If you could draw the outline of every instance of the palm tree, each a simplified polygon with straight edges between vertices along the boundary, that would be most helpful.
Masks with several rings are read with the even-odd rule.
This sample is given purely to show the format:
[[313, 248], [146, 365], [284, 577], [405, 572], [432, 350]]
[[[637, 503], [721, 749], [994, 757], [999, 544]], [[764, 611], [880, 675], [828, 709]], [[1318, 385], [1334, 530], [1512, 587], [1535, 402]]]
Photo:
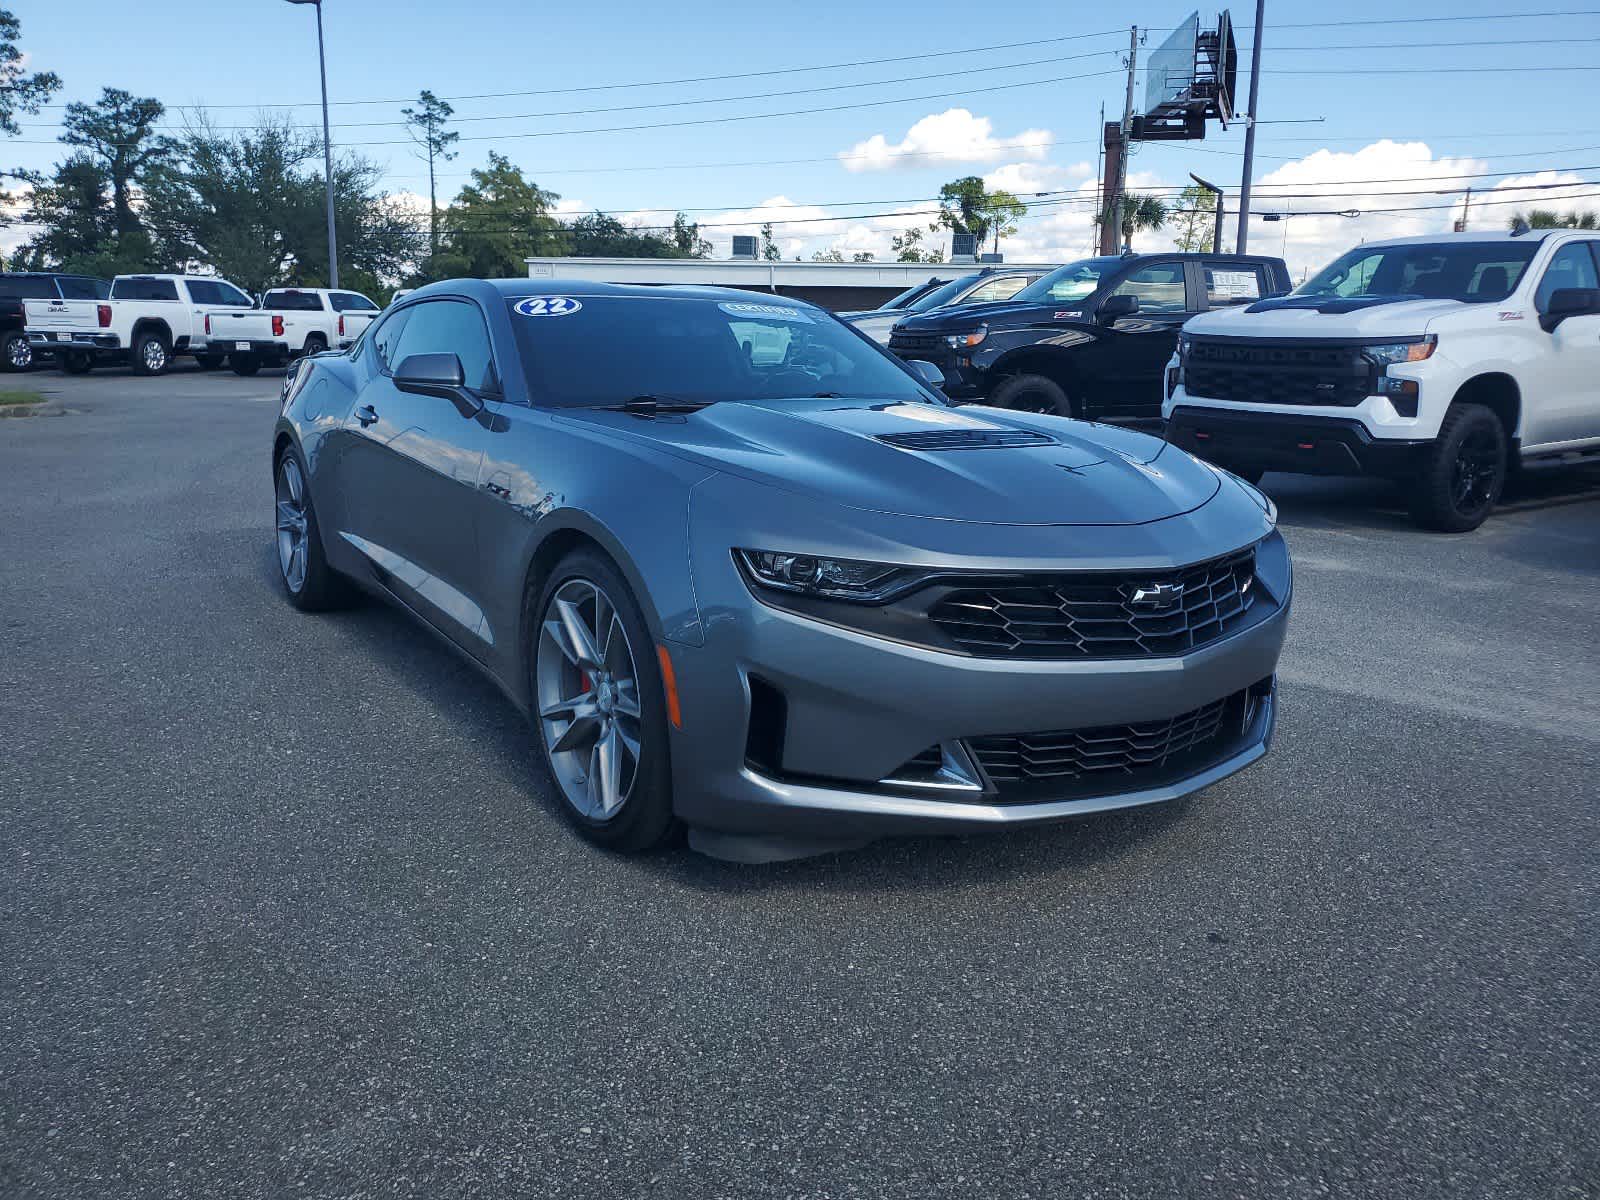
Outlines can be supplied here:
[[1551, 209], [1533, 208], [1526, 214], [1516, 213], [1509, 220], [1510, 227], [1514, 229], [1521, 223], [1532, 229], [1568, 229], [1591, 230], [1600, 228], [1600, 216], [1593, 211], [1583, 212], [1573, 211], [1563, 214]]
[[[1156, 231], [1163, 227], [1169, 215], [1168, 210], [1162, 200], [1154, 195], [1125, 192], [1122, 199], [1120, 229], [1125, 250], [1131, 251], [1131, 242], [1135, 233], [1141, 231]], [[1114, 204], [1098, 219], [1102, 224], [1114, 220]]]

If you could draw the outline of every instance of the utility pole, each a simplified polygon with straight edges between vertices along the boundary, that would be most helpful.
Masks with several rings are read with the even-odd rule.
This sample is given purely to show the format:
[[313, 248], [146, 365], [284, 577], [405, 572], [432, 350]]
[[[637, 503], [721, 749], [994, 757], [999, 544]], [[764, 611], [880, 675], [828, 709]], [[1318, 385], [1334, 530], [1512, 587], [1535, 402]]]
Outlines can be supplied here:
[[1465, 192], [1462, 214], [1460, 218], [1455, 225], [1455, 232], [1465, 232], [1468, 227], [1468, 216], [1470, 208], [1471, 196], [1472, 192], [1469, 186]]
[[1248, 122], [1246, 133], [1239, 203], [1238, 229], [1236, 243], [1236, 253], [1246, 253], [1250, 212], [1254, 149], [1258, 114], [1259, 87], [1261, 67], [1265, 0], [1257, 0], [1252, 50]]
[[1138, 40], [1138, 26], [1131, 26], [1124, 111], [1121, 124], [1121, 140], [1111, 206], [1111, 213], [1113, 236], [1120, 241], [1125, 199], [1125, 186], [1132, 125]]
[[[1100, 116], [1097, 125], [1097, 158], [1096, 171], [1097, 191], [1095, 212], [1103, 217], [1105, 211], [1104, 148], [1104, 121], [1105, 105], [1103, 100], [1100, 105]], [[1091, 246], [1091, 256], [1098, 250], [1097, 235], [1092, 235]]]
[[321, 0], [287, 0], [295, 4], [314, 4], [316, 11], [324, 134], [325, 183], [326, 217], [329, 263], [329, 286], [333, 289], [339, 288], [333, 171], [331, 148], [331, 138]]

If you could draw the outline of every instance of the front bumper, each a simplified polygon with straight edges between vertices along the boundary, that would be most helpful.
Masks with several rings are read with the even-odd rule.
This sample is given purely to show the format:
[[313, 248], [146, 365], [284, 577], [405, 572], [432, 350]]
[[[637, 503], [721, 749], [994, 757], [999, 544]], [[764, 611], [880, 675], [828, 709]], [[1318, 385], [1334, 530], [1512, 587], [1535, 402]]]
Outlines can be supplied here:
[[[1244, 630], [1186, 655], [1121, 659], [1035, 660], [970, 657], [874, 637], [767, 606], [753, 597], [730, 563], [726, 579], [697, 566], [696, 591], [728, 601], [707, 614], [705, 645], [670, 647], [685, 726], [673, 734], [672, 757], [678, 816], [698, 830], [749, 836], [778, 835], [817, 844], [851, 843], [897, 833], [956, 832], [1053, 822], [1102, 811], [1172, 800], [1211, 785], [1260, 759], [1269, 746], [1277, 713], [1272, 683], [1288, 622], [1291, 583], [1285, 554], [1277, 610]], [[971, 745], [975, 739], [1166, 720], [1243, 692], [1252, 695], [1248, 719], [1177, 775], [1114, 777], [1090, 790], [1063, 785], [1055, 796], [1034, 788], [1020, 802], [979, 767], [981, 789], [933, 793], [887, 782], [910, 760], [933, 745]], [[771, 730], [773, 695], [782, 697], [779, 735]]]
[[1414, 466], [1418, 448], [1429, 444], [1425, 441], [1393, 438], [1376, 439], [1360, 420], [1342, 416], [1312, 416], [1179, 405], [1172, 409], [1166, 425], [1166, 440], [1198, 456], [1234, 469], [1257, 468], [1319, 475], [1373, 475], [1392, 478], [1404, 476]]

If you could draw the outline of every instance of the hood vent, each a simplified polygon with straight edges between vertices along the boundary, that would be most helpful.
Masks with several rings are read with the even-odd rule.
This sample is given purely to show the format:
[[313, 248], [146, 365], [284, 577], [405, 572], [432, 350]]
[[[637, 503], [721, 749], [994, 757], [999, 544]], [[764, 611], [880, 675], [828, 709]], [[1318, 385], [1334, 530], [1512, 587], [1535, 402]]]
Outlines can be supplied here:
[[956, 429], [952, 430], [924, 430], [878, 435], [877, 440], [902, 449], [926, 452], [996, 448], [1034, 447], [1060, 444], [1053, 437], [1036, 431], [1017, 429]]

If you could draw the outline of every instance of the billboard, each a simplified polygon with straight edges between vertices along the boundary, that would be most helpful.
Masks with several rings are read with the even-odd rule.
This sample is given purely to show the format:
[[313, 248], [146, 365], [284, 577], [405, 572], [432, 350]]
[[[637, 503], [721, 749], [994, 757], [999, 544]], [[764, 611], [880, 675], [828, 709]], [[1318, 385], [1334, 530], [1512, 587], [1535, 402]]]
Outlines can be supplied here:
[[1143, 112], [1150, 116], [1169, 105], [1182, 103], [1187, 99], [1194, 80], [1200, 29], [1199, 13], [1195, 12], [1179, 25], [1148, 58], [1146, 65], [1146, 88]]

